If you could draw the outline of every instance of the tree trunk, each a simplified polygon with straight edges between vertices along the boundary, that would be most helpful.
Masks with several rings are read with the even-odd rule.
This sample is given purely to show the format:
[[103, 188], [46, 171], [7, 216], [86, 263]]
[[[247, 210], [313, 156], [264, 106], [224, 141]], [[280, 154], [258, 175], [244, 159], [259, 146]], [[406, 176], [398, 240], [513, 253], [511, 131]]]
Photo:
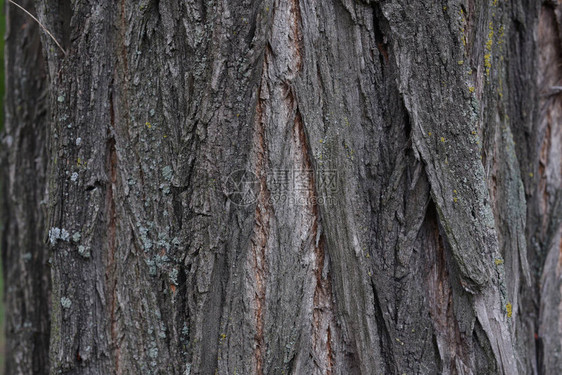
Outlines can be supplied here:
[[[46, 0], [24, 3], [61, 44], [64, 51], [20, 10], [9, 6], [10, 29], [7, 41], [7, 113], [3, 157], [3, 249], [7, 280], [9, 373], [100, 374], [552, 374], [562, 367], [561, 149], [562, 5], [525, 0], [455, 1], [307, 1], [177, 1], [65, 2]], [[40, 34], [46, 64], [37, 51]]]
[[[46, 374], [49, 364], [49, 351], [50, 309], [49, 305], [50, 271], [47, 265], [48, 253], [44, 240], [47, 221], [47, 198], [46, 189], [48, 157], [46, 145], [49, 124], [48, 109], [48, 79], [39, 34], [39, 26], [24, 13], [11, 5], [6, 8], [7, 23], [5, 49], [4, 53], [6, 86], [4, 129], [1, 146], [1, 168], [0, 173], [2, 194], [1, 199], [2, 237], [1, 244], [4, 281], [5, 335], [5, 365], [8, 374]], [[23, 1], [22, 5], [33, 11], [32, 1]]]

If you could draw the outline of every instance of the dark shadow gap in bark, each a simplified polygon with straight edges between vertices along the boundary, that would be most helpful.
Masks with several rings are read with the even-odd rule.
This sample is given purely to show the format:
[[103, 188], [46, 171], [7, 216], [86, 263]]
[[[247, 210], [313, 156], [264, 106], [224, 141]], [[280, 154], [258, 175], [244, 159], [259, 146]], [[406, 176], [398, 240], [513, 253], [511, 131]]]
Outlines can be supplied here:
[[468, 343], [463, 337], [459, 325], [454, 304], [457, 299], [455, 293], [465, 293], [460, 285], [455, 266], [443, 229], [440, 224], [439, 217], [435, 203], [430, 199], [426, 211], [426, 216], [418, 234], [417, 242], [423, 254], [426, 272], [424, 278], [424, 286], [429, 313], [431, 317], [435, 355], [440, 371], [446, 373], [463, 373], [465, 367], [469, 369], [471, 360], [468, 353]]
[[220, 327], [220, 323], [224, 305], [226, 288], [224, 278], [227, 274], [225, 256], [220, 254], [216, 254], [210, 283], [203, 311], [204, 318], [203, 323], [205, 333], [200, 344], [202, 348], [201, 353], [201, 374], [214, 374], [217, 370], [218, 357], [219, 353]]
[[475, 373], [479, 374], [482, 373], [498, 373], [498, 366], [491, 345], [490, 341], [486, 333], [477, 318], [473, 331], [474, 346], [473, 344], [474, 351]]
[[412, 123], [409, 112], [409, 111], [406, 110], [405, 102], [404, 104], [403, 99], [402, 97], [402, 104], [404, 116], [404, 127], [405, 137], [407, 141], [408, 146], [404, 152], [408, 153], [413, 151], [411, 145], [412, 142], [411, 137], [412, 127]]
[[547, 375], [544, 370], [544, 360], [543, 339], [537, 334], [535, 334], [535, 349], [537, 365], [537, 374], [540, 375]]
[[73, 13], [71, 1], [58, 1], [58, 7], [57, 11], [58, 15], [58, 20], [59, 24], [57, 28], [58, 28], [62, 37], [61, 40], [64, 50], [68, 52], [71, 45], [70, 41], [72, 28], [71, 23]]
[[381, 6], [378, 2], [374, 2], [372, 6], [373, 10], [373, 23], [375, 40], [377, 47], [379, 51], [379, 60], [383, 75], [384, 77], [385, 69], [384, 69], [389, 63], [389, 51], [390, 47], [389, 42], [386, 35], [386, 30], [388, 30], [388, 24], [382, 12]]
[[[439, 347], [436, 334], [434, 333], [432, 336], [432, 341], [434, 353], [439, 353]], [[436, 355], [435, 358], [437, 364], [437, 368], [438, 368], [440, 374], [443, 373], [443, 361], [441, 357], [442, 356]]]
[[177, 308], [175, 325], [179, 333], [179, 340], [181, 357], [184, 359], [184, 363], [187, 363], [190, 356], [191, 351], [189, 347], [191, 328], [188, 323], [190, 322], [191, 317], [190, 317], [188, 301], [188, 277], [189, 271], [186, 266], [181, 265], [178, 275], [178, 287], [176, 293], [175, 292], [176, 298], [174, 303], [178, 306]]
[[371, 279], [371, 286], [374, 299], [375, 317], [380, 343], [382, 359], [384, 366], [384, 374], [394, 374], [397, 372], [396, 363], [397, 363], [394, 357], [394, 353], [390, 333], [386, 324], [380, 301], [376, 287], [375, 282]]

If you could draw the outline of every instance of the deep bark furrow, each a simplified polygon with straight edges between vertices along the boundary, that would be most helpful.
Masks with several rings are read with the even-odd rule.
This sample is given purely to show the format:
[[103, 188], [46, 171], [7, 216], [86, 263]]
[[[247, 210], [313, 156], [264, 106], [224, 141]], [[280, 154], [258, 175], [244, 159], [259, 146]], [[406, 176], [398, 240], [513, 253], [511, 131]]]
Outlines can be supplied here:
[[[254, 271], [253, 286], [255, 289], [255, 341], [254, 345], [255, 369], [255, 373], [260, 375], [264, 373], [264, 360], [266, 348], [266, 344], [264, 338], [264, 321], [266, 306], [266, 294], [267, 282], [266, 278], [268, 273], [267, 264], [268, 252], [272, 252], [268, 245], [270, 234], [270, 221], [273, 215], [272, 208], [270, 201], [270, 193], [268, 189], [266, 171], [268, 155], [265, 136], [265, 125], [264, 112], [262, 100], [258, 98], [258, 103], [256, 109], [256, 125], [254, 146], [255, 160], [255, 174], [258, 178], [259, 184], [259, 191], [257, 199], [255, 214], [255, 219], [254, 236], [252, 240], [251, 263], [251, 267]], [[272, 57], [266, 53], [264, 60], [264, 65], [263, 70], [264, 74], [268, 74], [268, 59]], [[263, 79], [261, 85], [267, 86], [267, 81]], [[261, 92], [261, 86], [258, 92]]]

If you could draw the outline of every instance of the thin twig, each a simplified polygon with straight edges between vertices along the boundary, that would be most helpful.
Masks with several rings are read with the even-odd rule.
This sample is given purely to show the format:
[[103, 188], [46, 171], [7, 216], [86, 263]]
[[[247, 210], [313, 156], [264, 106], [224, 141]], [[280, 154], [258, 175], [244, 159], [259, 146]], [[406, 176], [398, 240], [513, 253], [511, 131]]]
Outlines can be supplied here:
[[61, 45], [55, 38], [47, 28], [34, 16], [28, 11], [20, 5], [11, 0], [8, 0], [8, 2], [14, 5], [22, 10], [29, 16], [38, 23], [43, 30], [47, 33], [60, 49], [66, 57], [66, 52]]
[[562, 91], [562, 86], [551, 86], [548, 92], [543, 92], [541, 96], [544, 97], [549, 97], [557, 95], [561, 93]]

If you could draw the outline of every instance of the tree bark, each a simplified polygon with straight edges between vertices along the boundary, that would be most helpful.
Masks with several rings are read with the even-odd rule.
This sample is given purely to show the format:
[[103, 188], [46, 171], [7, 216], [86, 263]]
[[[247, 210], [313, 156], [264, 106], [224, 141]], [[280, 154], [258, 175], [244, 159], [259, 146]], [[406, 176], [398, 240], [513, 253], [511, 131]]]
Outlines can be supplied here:
[[[4, 277], [5, 337], [5, 366], [10, 374], [46, 373], [49, 365], [49, 351], [50, 309], [49, 305], [50, 271], [47, 265], [48, 253], [44, 242], [47, 216], [46, 169], [49, 159], [46, 144], [49, 123], [48, 108], [48, 90], [46, 66], [43, 58], [38, 25], [21, 11], [13, 7], [7, 7], [6, 43], [4, 52], [6, 95], [4, 99], [4, 127], [1, 146], [1, 213], [2, 223], [1, 240], [3, 273]], [[22, 5], [33, 11], [32, 1], [23, 1]]]
[[[60, 374], [515, 374], [552, 374], [562, 367], [561, 214], [561, 5], [524, 0], [456, 1], [280, 1], [176, 1], [64, 2], [46, 0], [34, 2], [39, 20], [59, 40], [65, 52], [24, 15], [10, 7], [10, 32], [7, 42], [7, 124], [3, 140], [3, 249], [8, 288], [8, 374], [25, 372]], [[30, 312], [34, 338], [14, 322]], [[38, 52], [40, 34], [46, 64]]]

